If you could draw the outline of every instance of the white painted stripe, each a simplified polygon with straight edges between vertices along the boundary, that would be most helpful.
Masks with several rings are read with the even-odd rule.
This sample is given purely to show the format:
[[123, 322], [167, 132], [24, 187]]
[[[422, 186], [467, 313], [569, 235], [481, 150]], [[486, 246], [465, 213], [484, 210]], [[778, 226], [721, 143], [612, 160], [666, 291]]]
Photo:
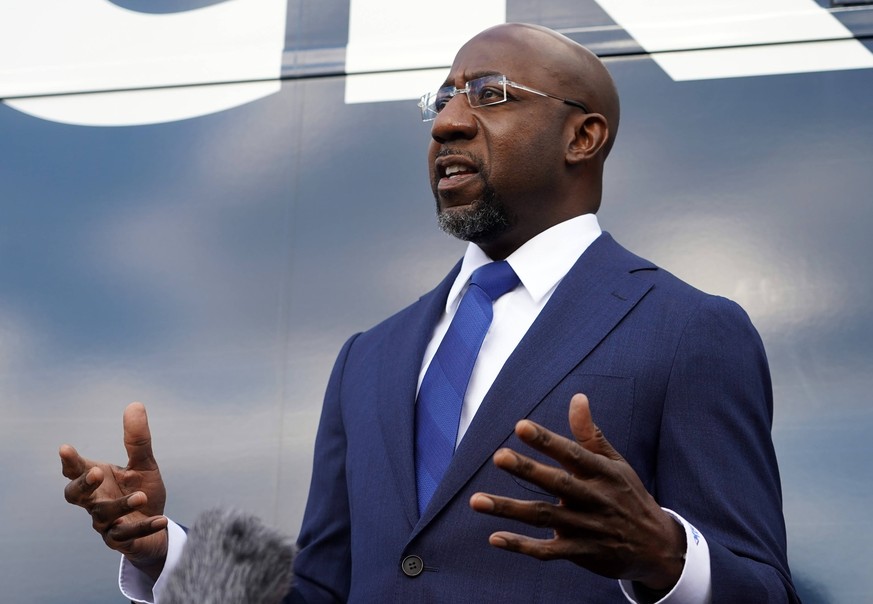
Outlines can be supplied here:
[[32, 116], [56, 122], [84, 126], [134, 126], [168, 122], [202, 116], [245, 104], [275, 93], [282, 89], [279, 80], [261, 82], [211, 85], [192, 87], [146, 89], [131, 91], [80, 94], [76, 95], [38, 97], [5, 101], [10, 107]]
[[[345, 94], [346, 103], [357, 103], [378, 102], [414, 99], [429, 91], [436, 88], [444, 81], [449, 70], [446, 66], [441, 68], [410, 71], [359, 74], [347, 75]], [[410, 106], [418, 113], [418, 109], [411, 104]]]
[[596, 0], [600, 5], [649, 52], [704, 48], [733, 45], [747, 45], [822, 39], [851, 38], [851, 33], [837, 20], [813, 0], [732, 0], [728, 1], [698, 0], [661, 0], [654, 2], [643, 0]]
[[855, 39], [835, 41], [704, 50], [700, 51], [685, 51], [654, 56], [655, 60], [674, 81], [682, 81], [828, 71], [868, 68], [873, 68], [873, 56]]
[[186, 12], [166, 14], [144, 14], [124, 9], [103, 0], [27, 0], [22, 2], [0, 3], [0, 97], [138, 88], [276, 78], [280, 76], [284, 44], [286, 0], [232, 0]]
[[[231, 0], [185, 12], [166, 14], [147, 14], [121, 8], [105, 0], [21, 0], [17, 2], [0, 2], [0, 97], [29, 96], [255, 80], [276, 80], [280, 78], [285, 36], [285, 16], [288, 0]], [[203, 100], [201, 115], [250, 101], [253, 90], [269, 93], [279, 89], [275, 82], [271, 86], [229, 87], [218, 100], [202, 90], [154, 92], [150, 98], [163, 99], [150, 106], [136, 102], [132, 108], [110, 106], [121, 95], [65, 96], [48, 99], [22, 99], [6, 104], [51, 120], [80, 124], [89, 114], [104, 126], [109, 115], [116, 116], [118, 125], [161, 122], [197, 115], [194, 100]], [[170, 99], [179, 99], [182, 107], [174, 108]], [[96, 102], [92, 109], [85, 107], [91, 99]]]
[[[721, 0], [596, 0], [610, 16], [635, 39], [674, 80], [690, 80], [809, 72], [873, 67], [873, 54], [854, 38], [846, 27], [813, 0]], [[817, 44], [789, 44], [804, 41], [834, 41], [842, 41]], [[724, 50], [718, 47], [738, 47]]]
[[347, 78], [345, 96], [346, 103], [372, 102], [415, 98], [441, 84], [457, 50], [471, 37], [482, 30], [506, 21], [506, 0], [442, 0], [433, 11], [427, 11], [427, 4], [405, 0], [350, 0], [349, 40], [346, 57], [346, 72], [350, 74], [369, 74], [373, 72], [393, 72], [410, 69], [437, 69], [420, 73], [392, 73], [351, 77]]

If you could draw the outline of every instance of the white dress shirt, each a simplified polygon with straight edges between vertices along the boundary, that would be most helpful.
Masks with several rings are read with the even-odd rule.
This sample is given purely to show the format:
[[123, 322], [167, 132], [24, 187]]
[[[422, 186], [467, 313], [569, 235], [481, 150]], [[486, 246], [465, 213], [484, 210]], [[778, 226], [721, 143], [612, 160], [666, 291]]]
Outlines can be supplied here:
[[[550, 298], [558, 284], [585, 250], [601, 233], [596, 216], [589, 214], [563, 222], [532, 238], [506, 259], [520, 280], [519, 286], [494, 301], [492, 323], [484, 339], [475, 363], [463, 404], [458, 434], [458, 443], [464, 435], [481, 403], [506, 361]], [[493, 261], [477, 246], [471, 243], [467, 248], [460, 271], [448, 295], [445, 312], [436, 325], [430, 342], [425, 352], [419, 378], [419, 386], [456, 312], [468, 285], [469, 278], [476, 269]]]
[[[520, 284], [512, 291], [500, 297], [493, 305], [493, 319], [476, 360], [463, 404], [458, 434], [458, 443], [462, 439], [481, 403], [506, 361], [540, 313], [563, 278], [590, 244], [600, 236], [601, 230], [595, 214], [587, 214], [563, 222], [539, 234], [525, 243], [506, 259], [519, 278]], [[711, 577], [708, 546], [703, 536], [680, 516], [671, 510], [665, 510], [685, 528], [687, 548], [685, 565], [678, 584], [657, 604], [709, 604], [711, 597]], [[123, 558], [120, 573], [120, 587], [125, 596], [137, 602], [159, 604], [162, 582], [175, 565], [186, 539], [184, 532], [171, 520], [169, 534], [169, 554], [162, 575], [153, 587], [151, 581]], [[438, 322], [425, 352], [419, 376], [419, 385], [454, 316], [472, 273], [479, 267], [492, 261], [478, 246], [471, 244], [467, 248], [460, 271], [448, 295], [445, 312]], [[629, 602], [641, 603], [634, 593], [632, 581], [620, 581], [621, 588]]]

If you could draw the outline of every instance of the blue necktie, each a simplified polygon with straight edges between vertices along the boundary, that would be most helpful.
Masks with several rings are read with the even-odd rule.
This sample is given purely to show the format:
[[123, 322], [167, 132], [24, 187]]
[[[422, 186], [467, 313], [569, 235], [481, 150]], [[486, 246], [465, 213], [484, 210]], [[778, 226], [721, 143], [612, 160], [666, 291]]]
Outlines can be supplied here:
[[493, 318], [492, 302], [516, 287], [520, 280], [506, 261], [488, 263], [474, 271], [470, 279], [470, 284], [444, 337], [426, 372], [419, 390], [416, 412], [415, 455], [417, 492], [419, 513], [423, 513], [446, 469], [454, 452], [463, 400], [478, 353]]

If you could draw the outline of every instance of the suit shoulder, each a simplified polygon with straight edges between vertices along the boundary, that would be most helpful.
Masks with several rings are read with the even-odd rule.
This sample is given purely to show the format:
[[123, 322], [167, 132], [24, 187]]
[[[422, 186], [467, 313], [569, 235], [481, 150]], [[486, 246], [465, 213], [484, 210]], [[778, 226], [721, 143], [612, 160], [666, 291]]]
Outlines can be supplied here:
[[652, 286], [647, 298], [651, 298], [650, 302], [657, 300], [666, 305], [675, 305], [700, 315], [720, 316], [728, 319], [751, 324], [749, 316], [743, 308], [735, 301], [723, 296], [706, 292], [691, 284], [659, 265], [627, 250], [619, 245], [615, 244], [621, 252], [626, 267], [632, 278], [646, 281]]

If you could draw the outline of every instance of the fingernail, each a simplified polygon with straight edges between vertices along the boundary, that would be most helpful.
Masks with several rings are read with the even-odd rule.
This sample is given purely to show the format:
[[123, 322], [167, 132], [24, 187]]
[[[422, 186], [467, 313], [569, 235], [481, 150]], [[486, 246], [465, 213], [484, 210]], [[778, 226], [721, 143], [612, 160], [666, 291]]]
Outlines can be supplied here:
[[95, 480], [90, 470], [86, 473], [86, 474], [84, 479], [86, 484], [90, 486], [92, 486], [95, 482]]
[[497, 463], [505, 469], [512, 469], [517, 467], [520, 459], [512, 449], [505, 448], [498, 451], [495, 455], [495, 462]]
[[495, 510], [495, 505], [492, 499], [486, 496], [482, 495], [478, 495], [476, 499], [477, 506], [480, 511], [484, 511], [489, 512]]
[[522, 420], [517, 423], [516, 430], [517, 435], [524, 438], [531, 439], [535, 437], [537, 433], [537, 429], [536, 425], [531, 422], [527, 420]]
[[508, 543], [502, 536], [496, 535], [492, 535], [489, 540], [491, 544], [496, 547], [507, 547]]

